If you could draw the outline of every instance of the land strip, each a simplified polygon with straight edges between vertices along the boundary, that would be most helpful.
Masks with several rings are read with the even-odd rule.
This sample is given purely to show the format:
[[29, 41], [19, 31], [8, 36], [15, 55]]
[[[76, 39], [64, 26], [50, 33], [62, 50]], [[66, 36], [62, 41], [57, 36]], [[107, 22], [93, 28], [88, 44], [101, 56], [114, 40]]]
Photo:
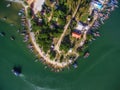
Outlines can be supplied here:
[[72, 20], [75, 16], [79, 8], [81, 0], [79, 0], [78, 3], [78, 4], [75, 11], [74, 12], [72, 16], [72, 17], [65, 26], [62, 34], [58, 42], [55, 47], [55, 49], [59, 54], [60, 52], [59, 48], [61, 43], [61, 42], [63, 39], [66, 32], [67, 31], [70, 24]]

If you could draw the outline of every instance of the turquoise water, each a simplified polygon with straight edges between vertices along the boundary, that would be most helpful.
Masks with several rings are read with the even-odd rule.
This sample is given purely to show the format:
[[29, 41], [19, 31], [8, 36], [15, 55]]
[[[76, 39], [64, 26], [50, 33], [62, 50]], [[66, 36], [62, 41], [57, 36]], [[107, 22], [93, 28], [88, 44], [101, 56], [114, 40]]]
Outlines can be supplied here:
[[[78, 59], [79, 65], [80, 66], [76, 69], [66, 70], [62, 72], [58, 73], [56, 73], [52, 72], [47, 69], [44, 69], [44, 66], [39, 62], [34, 62], [35, 58], [35, 56], [28, 48], [27, 50], [27, 46], [22, 40], [23, 37], [19, 35], [20, 34], [16, 32], [18, 28], [16, 27], [11, 26], [8, 24], [4, 22], [0, 22], [0, 31], [2, 31], [6, 32], [6, 36], [4, 37], [0, 37], [0, 90], [120, 90], [120, 39], [119, 41], [120, 35], [120, 22], [119, 24], [120, 18], [120, 10], [119, 8], [112, 12], [112, 13], [109, 19], [105, 23], [105, 24], [100, 27], [101, 37], [99, 38], [95, 41], [90, 44], [90, 54], [89, 58], [85, 59]], [[18, 65], [22, 66], [23, 73], [20, 77], [16, 77], [11, 71], [11, 70], [14, 65]], [[13, 35], [16, 37], [16, 41], [11, 41], [10, 38], [11, 35]]]

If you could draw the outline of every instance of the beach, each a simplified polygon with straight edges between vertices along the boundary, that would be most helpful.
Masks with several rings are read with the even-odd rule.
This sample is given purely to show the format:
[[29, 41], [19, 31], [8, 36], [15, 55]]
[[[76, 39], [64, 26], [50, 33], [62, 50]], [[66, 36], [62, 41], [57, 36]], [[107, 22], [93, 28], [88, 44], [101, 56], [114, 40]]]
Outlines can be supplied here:
[[[91, 55], [87, 58], [86, 59], [80, 58], [78, 60], [78, 67], [80, 68], [74, 69], [72, 68], [68, 70], [68, 69], [58, 73], [51, 72], [48, 68], [45, 69], [43, 64], [39, 62], [35, 62], [35, 55], [27, 48], [27, 44], [23, 42], [23, 37], [16, 31], [19, 29], [14, 26], [10, 26], [10, 25], [11, 24], [0, 21], [0, 32], [4, 31], [6, 34], [5, 38], [0, 36], [0, 86], [0, 90], [10, 90], [8, 89], [15, 90], [120, 90], [119, 81], [120, 72], [119, 67], [120, 69], [120, 44], [119, 40], [120, 34], [119, 36], [120, 30], [120, 22], [119, 24], [120, 18], [120, 8], [117, 9], [111, 13], [110, 18], [104, 22], [104, 25], [103, 25], [98, 29], [100, 32], [102, 36], [98, 38], [97, 39], [97, 40], [89, 44], [89, 48]], [[22, 68], [22, 75], [18, 77], [15, 76], [11, 71], [14, 65], [20, 65]], [[16, 36], [16, 40], [12, 41], [10, 39], [11, 34]], [[11, 11], [13, 11], [7, 8], [6, 12]], [[17, 11], [17, 8], [19, 12], [19, 10], [17, 6], [15, 6]], [[16, 15], [17, 17], [17, 13], [13, 13]], [[9, 14], [9, 16], [14, 16], [10, 14]], [[0, 5], [1, 7], [1, 2]]]
[[[40, 61], [41, 61], [46, 64], [50, 67], [54, 68], [54, 69], [61, 69], [68, 66], [71, 62], [67, 62], [65, 63], [64, 61], [63, 63], [57, 62], [56, 61], [53, 61], [49, 59], [50, 58], [45, 55], [45, 53], [41, 49], [37, 43], [35, 39], [35, 36], [33, 32], [31, 32], [31, 20], [27, 18], [26, 19], [27, 20], [28, 32], [29, 33], [29, 37], [32, 44], [33, 44], [33, 47], [36, 53], [36, 51], [39, 57], [42, 57], [42, 60], [41, 60], [41, 58], [40, 58]], [[29, 7], [27, 6], [23, 2], [19, 0], [15, 0], [14, 2], [22, 4], [24, 8], [25, 12], [27, 16], [27, 8]], [[41, 6], [43, 4], [43, 2], [41, 2]], [[26, 16], [26, 17], [28, 17]], [[44, 1], [44, 0], [43, 0]]]
[[[45, 54], [43, 50], [42, 52], [42, 50], [39, 46], [36, 41], [34, 32], [31, 32], [31, 20], [29, 18], [26, 18], [27, 22], [28, 29], [29, 37], [33, 46], [34, 50], [37, 51], [37, 54], [40, 58], [41, 56], [40, 61], [41, 61], [48, 65], [50, 67], [54, 69], [62, 69], [69, 66], [71, 64], [73, 63], [69, 60], [66, 62], [58, 62], [54, 60], [50, 60], [49, 55]], [[87, 29], [86, 30], [85, 32], [84, 30], [83, 37], [83, 38], [80, 44], [81, 48], [83, 46], [85, 42], [87, 37], [87, 33], [90, 29], [91, 28], [93, 27], [94, 23], [98, 20], [99, 20], [98, 14], [94, 14], [93, 19], [93, 21], [89, 24]], [[65, 33], [71, 21], [71, 19], [65, 26], [65, 27], [64, 31], [59, 40], [56, 46], [55, 45], [55, 50], [59, 52], [61, 51], [58, 50], [62, 39], [64, 37], [64, 33]], [[27, 7], [29, 6], [27, 6], [22, 2], [18, 0], [16, 1], [14, 1], [20, 3], [24, 6], [25, 10], [26, 16], [27, 17]], [[33, 11], [36, 13], [39, 11], [37, 10], [38, 11], [34, 10], [34, 8], [37, 8], [36, 2], [38, 4], [38, 1], [35, 1], [34, 4], [35, 5], [33, 9]], [[75, 12], [74, 12], [72, 17], [74, 18], [75, 15], [78, 9], [79, 5], [78, 5]], [[44, 0], [41, 2], [40, 0], [39, 4], [40, 2], [40, 5], [42, 5]], [[90, 10], [89, 12], [91, 12], [91, 7]], [[107, 2], [109, 1], [105, 2], [105, 3], [109, 3]], [[77, 59], [79, 56], [76, 57], [76, 58]], [[39, 10], [40, 12], [40, 7]]]
[[[35, 37], [33, 32], [30, 32], [29, 34], [31, 41], [32, 45], [33, 44], [35, 51], [39, 52], [38, 53], [38, 56], [39, 54], [41, 58], [42, 56], [43, 60], [42, 61], [54, 68], [57, 69], [63, 68], [69, 65], [67, 64], [69, 63], [63, 63], [65, 62], [62, 63], [50, 60], [44, 53], [44, 51], [43, 53], [39, 46], [36, 42]], [[40, 59], [40, 61], [41, 61], [41, 60]]]

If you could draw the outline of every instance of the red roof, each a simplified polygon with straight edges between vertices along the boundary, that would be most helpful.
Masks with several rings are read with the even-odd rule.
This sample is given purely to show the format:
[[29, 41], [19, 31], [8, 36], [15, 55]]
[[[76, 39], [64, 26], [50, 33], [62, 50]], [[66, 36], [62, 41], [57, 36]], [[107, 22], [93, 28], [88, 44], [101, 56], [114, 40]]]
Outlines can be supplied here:
[[72, 35], [72, 37], [74, 37], [78, 39], [82, 38], [81, 37], [81, 34], [80, 34], [73, 32]]

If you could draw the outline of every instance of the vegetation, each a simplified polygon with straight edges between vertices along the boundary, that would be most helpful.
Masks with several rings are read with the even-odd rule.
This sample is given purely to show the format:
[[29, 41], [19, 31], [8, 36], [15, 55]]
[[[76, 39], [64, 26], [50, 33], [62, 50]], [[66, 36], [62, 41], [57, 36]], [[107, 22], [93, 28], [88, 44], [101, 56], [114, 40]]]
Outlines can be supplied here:
[[93, 35], [91, 34], [87, 34], [87, 41], [91, 41], [93, 37]]
[[63, 40], [60, 47], [60, 50], [64, 50], [66, 52], [70, 49], [71, 45], [71, 41], [70, 40], [69, 35], [66, 35]]
[[27, 16], [28, 18], [32, 18], [32, 11], [30, 7], [27, 8], [28, 13]]
[[[52, 44], [56, 44], [56, 40], [55, 42], [54, 39], [59, 40], [60, 37], [63, 32], [64, 29], [66, 24], [70, 21], [72, 21], [67, 29], [67, 33], [66, 31], [65, 34], [60, 46], [60, 50], [64, 52], [64, 54], [68, 52], [71, 47], [74, 47], [72, 43], [71, 42], [71, 33], [74, 29], [79, 21], [86, 21], [88, 17], [89, 13], [88, 15], [89, 4], [90, 0], [45, 0], [45, 2], [43, 6], [41, 11], [37, 13], [32, 20], [32, 25], [33, 31], [35, 34], [36, 40], [39, 45], [43, 50], [44, 52], [48, 53], [50, 50], [50, 53], [49, 54], [51, 59], [55, 58], [57, 52], [53, 50], [52, 52], [51, 50], [51, 46]], [[65, 55], [60, 55], [60, 60], [61, 62], [64, 56]], [[28, 13], [31, 17], [31, 12], [32, 11], [28, 10]], [[73, 15], [76, 10], [77, 10], [74, 17], [73, 16]], [[72, 41], [75, 43], [77, 40]], [[78, 9], [76, 9], [76, 6], [78, 6]], [[78, 46], [77, 44], [76, 46]]]
[[84, 51], [83, 47], [79, 47], [78, 46], [77, 51], [81, 57], [82, 56], [84, 55]]
[[56, 55], [56, 51], [52, 50], [51, 50], [49, 54], [50, 55], [50, 59], [54, 59]]

